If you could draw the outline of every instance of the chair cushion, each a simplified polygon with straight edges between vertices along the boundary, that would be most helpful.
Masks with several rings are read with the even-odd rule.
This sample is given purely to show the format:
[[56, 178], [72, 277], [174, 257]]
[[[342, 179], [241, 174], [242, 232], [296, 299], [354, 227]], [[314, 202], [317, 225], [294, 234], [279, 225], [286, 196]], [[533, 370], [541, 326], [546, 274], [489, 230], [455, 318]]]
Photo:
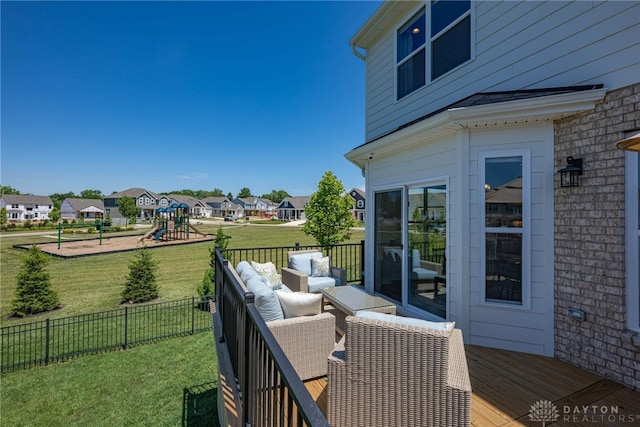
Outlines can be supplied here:
[[316, 292], [320, 289], [332, 287], [340, 285], [340, 280], [332, 277], [311, 277], [311, 275], [308, 279], [308, 292]]
[[419, 268], [421, 267], [420, 260], [420, 253], [418, 249], [413, 249], [412, 252], [412, 268], [414, 269]]
[[305, 253], [291, 256], [289, 262], [291, 268], [300, 272], [308, 276], [311, 276], [311, 258], [323, 258], [323, 254], [320, 252], [313, 252], [309, 253]]
[[453, 330], [455, 326], [455, 322], [435, 322], [414, 318], [404, 317], [383, 313], [368, 311], [364, 310], [356, 312], [356, 317], [359, 317], [374, 320], [378, 320], [395, 323], [401, 325], [408, 325], [449, 332]]
[[284, 314], [285, 318], [289, 318], [303, 316], [320, 314], [322, 306], [322, 295], [303, 292], [283, 292], [278, 290], [274, 292], [278, 298]]
[[272, 289], [264, 282], [260, 276], [256, 276], [245, 283], [248, 291], [254, 293], [254, 303], [256, 308], [263, 318], [264, 322], [276, 320], [284, 319], [284, 314], [278, 297], [273, 289]]
[[258, 263], [251, 260], [251, 265], [259, 275], [263, 277], [263, 278], [270, 287], [275, 290], [280, 288], [282, 284], [281, 278], [277, 271], [277, 269], [272, 262], [262, 263]]
[[330, 276], [330, 259], [328, 256], [321, 258], [310, 258], [311, 264], [311, 276], [316, 277], [326, 277]]
[[412, 270], [413, 274], [412, 277], [413, 279], [424, 280], [430, 280], [434, 279], [437, 275], [436, 271], [419, 267], [417, 268], [413, 268]]
[[240, 273], [240, 277], [246, 285], [248, 281], [254, 278], [258, 278], [262, 280], [266, 283], [266, 282], [263, 277], [259, 275], [259, 274], [253, 267], [249, 266], [242, 269], [242, 273]]

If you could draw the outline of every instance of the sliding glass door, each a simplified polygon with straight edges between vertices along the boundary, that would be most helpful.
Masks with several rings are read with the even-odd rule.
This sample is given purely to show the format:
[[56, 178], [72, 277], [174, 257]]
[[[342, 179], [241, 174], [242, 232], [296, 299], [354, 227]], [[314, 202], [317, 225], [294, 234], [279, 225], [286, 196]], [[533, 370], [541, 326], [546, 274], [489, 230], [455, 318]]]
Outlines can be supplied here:
[[429, 313], [441, 318], [447, 318], [447, 284], [446, 261], [447, 227], [447, 185], [441, 181], [436, 183], [375, 192], [375, 225], [374, 286], [375, 292], [392, 299], [400, 306]]
[[375, 244], [374, 275], [375, 291], [401, 304], [402, 296], [402, 258], [403, 254], [402, 233], [402, 189], [397, 189], [375, 192], [375, 229], [374, 234]]
[[407, 301], [409, 305], [428, 312], [442, 318], [446, 318], [447, 296], [446, 277], [447, 195], [445, 183], [407, 188], [408, 203], [407, 222], [406, 226], [408, 247], [407, 256]]

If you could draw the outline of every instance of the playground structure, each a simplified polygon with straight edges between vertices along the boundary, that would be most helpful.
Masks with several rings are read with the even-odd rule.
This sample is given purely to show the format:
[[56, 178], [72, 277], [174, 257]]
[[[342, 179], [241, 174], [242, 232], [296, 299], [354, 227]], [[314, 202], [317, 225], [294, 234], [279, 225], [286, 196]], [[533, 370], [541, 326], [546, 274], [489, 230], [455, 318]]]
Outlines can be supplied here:
[[189, 223], [189, 205], [182, 203], [172, 203], [169, 207], [163, 208], [159, 208], [155, 210], [155, 226], [140, 239], [152, 238], [157, 241], [184, 240], [189, 240], [190, 229], [201, 236], [205, 235]]

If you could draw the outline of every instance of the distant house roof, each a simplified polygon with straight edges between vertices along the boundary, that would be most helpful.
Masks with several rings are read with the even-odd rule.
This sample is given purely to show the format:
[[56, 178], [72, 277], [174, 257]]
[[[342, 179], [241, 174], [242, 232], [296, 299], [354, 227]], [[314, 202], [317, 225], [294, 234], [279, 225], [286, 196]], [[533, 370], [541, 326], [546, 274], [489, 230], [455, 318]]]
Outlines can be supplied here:
[[54, 205], [51, 199], [49, 196], [23, 195], [7, 194], [2, 196], [2, 198], [6, 204], [14, 204], [25, 205], [29, 204], [46, 205]]
[[125, 190], [108, 195], [103, 198], [119, 198], [126, 197], [137, 198], [144, 194], [148, 194], [156, 199], [160, 199], [161, 197], [160, 195], [151, 191], [141, 188], [132, 188]]
[[85, 212], [104, 212], [104, 204], [102, 200], [98, 199], [71, 198], [66, 198], [63, 203], [66, 202], [76, 211]]
[[349, 192], [349, 194], [353, 196], [352, 192], [356, 192], [360, 197], [364, 199], [366, 196], [366, 194], [364, 190], [359, 188], [353, 187]]
[[204, 203], [199, 200], [191, 196], [185, 195], [170, 194], [166, 197], [178, 203], [183, 203], [187, 205], [191, 208], [195, 207], [198, 204], [202, 206], [203, 204]]
[[304, 209], [306, 204], [311, 196], [290, 196], [292, 197], [287, 197], [278, 205], [277, 209]]

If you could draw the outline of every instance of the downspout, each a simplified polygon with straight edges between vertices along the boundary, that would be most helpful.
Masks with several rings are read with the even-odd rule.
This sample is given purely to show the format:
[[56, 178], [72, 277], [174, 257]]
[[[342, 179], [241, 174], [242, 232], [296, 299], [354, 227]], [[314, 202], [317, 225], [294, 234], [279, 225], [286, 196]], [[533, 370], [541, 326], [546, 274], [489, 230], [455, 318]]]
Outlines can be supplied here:
[[351, 48], [353, 54], [362, 60], [366, 62], [366, 56], [357, 50], [355, 44], [350, 44]]

